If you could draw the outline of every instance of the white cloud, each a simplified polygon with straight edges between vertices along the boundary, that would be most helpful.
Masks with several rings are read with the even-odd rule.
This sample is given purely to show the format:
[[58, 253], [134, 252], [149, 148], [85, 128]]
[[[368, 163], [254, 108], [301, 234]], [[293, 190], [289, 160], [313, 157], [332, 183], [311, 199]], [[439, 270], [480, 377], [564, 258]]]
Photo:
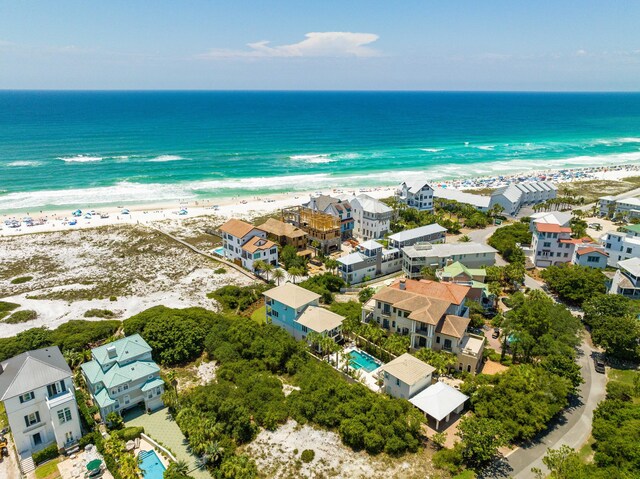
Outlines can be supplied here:
[[583, 49], [578, 49], [576, 53], [577, 56], [585, 56], [589, 53], [587, 51]]
[[305, 39], [297, 43], [287, 45], [271, 46], [269, 41], [261, 41], [247, 44], [248, 50], [213, 49], [206, 53], [197, 55], [197, 58], [206, 59], [233, 58], [257, 58], [280, 57], [370, 57], [379, 55], [378, 51], [367, 46], [379, 39], [378, 35], [370, 33], [336, 32], [310, 32], [305, 35]]

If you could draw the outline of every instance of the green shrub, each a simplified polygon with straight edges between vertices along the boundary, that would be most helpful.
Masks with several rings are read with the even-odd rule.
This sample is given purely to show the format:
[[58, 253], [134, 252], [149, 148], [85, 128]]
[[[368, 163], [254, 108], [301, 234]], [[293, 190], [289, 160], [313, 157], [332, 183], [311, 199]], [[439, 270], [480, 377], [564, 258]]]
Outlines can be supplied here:
[[139, 438], [142, 433], [144, 433], [144, 427], [126, 427], [114, 433], [119, 437], [125, 442]]
[[85, 429], [90, 430], [95, 426], [95, 421], [93, 417], [98, 408], [95, 406], [91, 408], [86, 404], [89, 398], [87, 393], [83, 389], [79, 388], [75, 388], [75, 393], [76, 401], [80, 413], [80, 417], [82, 422]]
[[124, 421], [122, 417], [118, 412], [112, 411], [107, 415], [106, 420], [109, 426], [110, 430], [118, 430], [124, 428]]
[[310, 449], [305, 449], [301, 454], [300, 459], [305, 463], [307, 463], [312, 462], [315, 457], [315, 453], [314, 450]]
[[110, 318], [114, 318], [115, 314], [114, 312], [106, 309], [90, 309], [84, 313], [84, 317]]
[[0, 313], [3, 312], [9, 312], [21, 306], [18, 304], [9, 302], [1, 301], [0, 302]]
[[462, 447], [461, 443], [457, 443], [452, 449], [442, 449], [436, 452], [433, 457], [433, 462], [436, 468], [447, 471], [451, 474], [457, 474], [462, 471], [463, 463]]
[[24, 277], [19, 277], [12, 280], [11, 283], [12, 284], [22, 284], [30, 281], [34, 278], [31, 276], [22, 276]]
[[101, 434], [97, 431], [93, 431], [81, 437], [78, 443], [80, 450], [84, 450], [85, 447], [90, 444], [97, 444], [98, 440], [97, 436]]
[[117, 297], [115, 296], [110, 296], [109, 300], [112, 302], [113, 302], [117, 301]]
[[207, 294], [208, 298], [217, 300], [221, 304], [224, 309], [239, 312], [244, 311], [257, 301], [262, 298], [262, 293], [271, 288], [271, 285], [258, 284], [243, 287], [232, 285], [225, 286]]
[[36, 312], [32, 310], [22, 310], [14, 312], [9, 318], [5, 319], [5, 323], [11, 324], [15, 324], [22, 323], [30, 321], [35, 320], [38, 316]]
[[214, 274], [224, 274], [228, 271], [225, 268], [221, 267], [214, 270]]
[[38, 465], [44, 462], [57, 458], [59, 455], [59, 450], [57, 445], [58, 444], [54, 443], [39, 451], [32, 455], [33, 460], [36, 465]]
[[633, 385], [624, 383], [619, 381], [609, 381], [606, 386], [606, 400], [617, 400], [621, 401], [626, 402], [632, 401], [635, 393]]

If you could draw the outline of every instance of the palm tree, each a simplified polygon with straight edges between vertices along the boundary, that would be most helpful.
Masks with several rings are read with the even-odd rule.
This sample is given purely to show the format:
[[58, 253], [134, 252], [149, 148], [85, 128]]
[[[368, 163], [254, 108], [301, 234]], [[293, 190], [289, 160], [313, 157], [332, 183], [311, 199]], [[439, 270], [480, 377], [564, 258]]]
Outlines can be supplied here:
[[463, 235], [457, 240], [460, 242], [466, 243], [471, 241], [471, 238], [467, 235]]
[[340, 357], [346, 368], [346, 372], [348, 375], [349, 371], [349, 367], [351, 358], [350, 353], [347, 352], [343, 350], [340, 354]]
[[296, 279], [299, 279], [305, 276], [305, 272], [302, 268], [298, 267], [292, 267], [289, 271], [290, 276], [294, 279], [294, 284], [296, 284]]
[[325, 262], [325, 267], [331, 272], [335, 274], [335, 272], [338, 268], [340, 263], [336, 260], [331, 258], [328, 258]]
[[266, 264], [263, 260], [257, 260], [253, 262], [253, 267], [254, 271], [260, 271], [260, 272], [264, 271]]
[[209, 464], [215, 466], [221, 461], [224, 449], [217, 440], [213, 442], [209, 443], [205, 446], [205, 451], [201, 458], [201, 460], [204, 465]]
[[286, 276], [283, 270], [279, 268], [275, 268], [273, 272], [272, 277], [277, 283], [277, 285], [280, 285], [280, 281]]
[[424, 266], [420, 271], [422, 277], [425, 279], [434, 281], [437, 280], [436, 273], [434, 268], [428, 266]]
[[263, 270], [264, 271], [266, 276], [266, 280], [269, 281], [269, 274], [274, 271], [274, 267], [272, 264], [268, 263], [264, 263]]
[[174, 471], [182, 475], [186, 476], [189, 472], [189, 466], [187, 462], [183, 460], [178, 460], [178, 461], [172, 464]]

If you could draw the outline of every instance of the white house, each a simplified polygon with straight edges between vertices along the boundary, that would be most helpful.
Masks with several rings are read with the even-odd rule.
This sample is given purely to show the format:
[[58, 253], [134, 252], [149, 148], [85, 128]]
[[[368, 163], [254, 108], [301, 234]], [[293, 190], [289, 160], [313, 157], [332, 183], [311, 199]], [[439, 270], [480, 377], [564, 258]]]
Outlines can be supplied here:
[[417, 243], [424, 243], [428, 242], [433, 244], [444, 243], [446, 239], [446, 233], [447, 229], [434, 222], [433, 224], [427, 225], [420, 227], [399, 232], [389, 236], [388, 239], [388, 244], [390, 248], [394, 248], [401, 249], [407, 246], [413, 245]]
[[531, 261], [538, 267], [545, 267], [558, 264], [571, 262], [573, 258], [576, 242], [571, 237], [571, 228], [549, 223], [533, 223], [533, 229], [531, 248], [528, 252], [531, 256]]
[[619, 262], [631, 258], [640, 257], [640, 236], [637, 236], [636, 226], [630, 226], [621, 231], [611, 231], [606, 233], [601, 239], [603, 245], [608, 256], [608, 266], [617, 267]]
[[618, 263], [618, 269], [611, 280], [609, 286], [609, 294], [619, 294], [634, 299], [640, 299], [640, 257], [635, 257], [629, 259], [623, 260]]
[[152, 411], [161, 408], [163, 404], [162, 395], [164, 391], [164, 383], [160, 376], [160, 369], [152, 358], [152, 349], [138, 333], [90, 350], [93, 360], [81, 364], [81, 369], [89, 391], [100, 410], [101, 417], [104, 421], [109, 413], [114, 412], [121, 414], [126, 410], [141, 405], [145, 411]]
[[563, 227], [569, 227], [572, 216], [571, 212], [541, 212], [530, 215], [530, 231], [533, 232], [535, 224], [539, 223], [554, 224]]
[[352, 208], [352, 213], [354, 220], [354, 234], [359, 237], [365, 240], [382, 238], [389, 232], [393, 211], [390, 207], [380, 201], [365, 194], [361, 194], [348, 200]]
[[455, 262], [459, 262], [470, 268], [478, 268], [482, 266], [491, 266], [495, 264], [496, 250], [488, 245], [472, 242], [466, 243], [438, 244], [423, 243], [402, 248], [402, 270], [406, 277], [411, 278], [418, 278], [422, 276], [421, 272], [424, 267], [439, 269]]
[[245, 243], [242, 247], [241, 261], [244, 268], [254, 272], [255, 268], [254, 265], [256, 261], [262, 261], [265, 263], [275, 266], [278, 264], [278, 247], [276, 243], [262, 237], [254, 236]]
[[234, 219], [230, 219], [219, 228], [223, 241], [223, 245], [224, 257], [241, 265], [250, 271], [254, 271], [254, 261], [261, 260], [275, 266], [278, 262], [278, 249], [276, 244], [267, 239], [267, 232], [241, 220]]
[[383, 391], [391, 396], [398, 398], [409, 399], [424, 389], [430, 386], [432, 381], [432, 373], [436, 370], [432, 366], [418, 359], [409, 353], [405, 353], [381, 367], [379, 371], [381, 372], [383, 380]]
[[55, 442], [59, 449], [69, 449], [78, 442], [82, 435], [71, 370], [57, 346], [52, 346], [45, 348], [26, 352], [0, 363], [0, 399], [4, 404], [16, 447], [22, 460], [27, 460], [35, 452]]
[[557, 197], [557, 188], [553, 183], [545, 181], [533, 181], [531, 182], [511, 183], [494, 191], [491, 196], [490, 208], [497, 204], [503, 207], [505, 213], [513, 216], [517, 214], [521, 207], [526, 206], [530, 206], [541, 203]]
[[351, 284], [358, 284], [364, 281], [373, 279], [377, 277], [401, 271], [402, 259], [400, 250], [396, 248], [387, 249], [381, 244], [373, 240], [370, 240], [357, 245], [357, 251], [337, 259], [339, 264], [338, 271], [343, 280]]
[[627, 193], [622, 195], [600, 197], [598, 203], [600, 216], [613, 217], [621, 215], [628, 220], [640, 217], [640, 197], [629, 197]]
[[396, 193], [398, 200], [410, 207], [415, 208], [421, 211], [429, 211], [433, 210], [433, 190], [427, 182], [423, 180], [408, 180], [401, 183]]

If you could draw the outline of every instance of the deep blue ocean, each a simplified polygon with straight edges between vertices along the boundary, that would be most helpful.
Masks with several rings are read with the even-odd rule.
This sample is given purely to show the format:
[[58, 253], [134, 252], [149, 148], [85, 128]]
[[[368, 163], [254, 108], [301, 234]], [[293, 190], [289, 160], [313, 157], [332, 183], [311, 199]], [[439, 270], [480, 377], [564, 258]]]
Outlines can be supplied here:
[[148, 202], [166, 202], [207, 197], [254, 196], [269, 192], [390, 185], [419, 172], [433, 181], [483, 175], [496, 175], [551, 168], [609, 165], [640, 162], [640, 94], [471, 93], [439, 92], [38, 92], [0, 91], [0, 211]]

